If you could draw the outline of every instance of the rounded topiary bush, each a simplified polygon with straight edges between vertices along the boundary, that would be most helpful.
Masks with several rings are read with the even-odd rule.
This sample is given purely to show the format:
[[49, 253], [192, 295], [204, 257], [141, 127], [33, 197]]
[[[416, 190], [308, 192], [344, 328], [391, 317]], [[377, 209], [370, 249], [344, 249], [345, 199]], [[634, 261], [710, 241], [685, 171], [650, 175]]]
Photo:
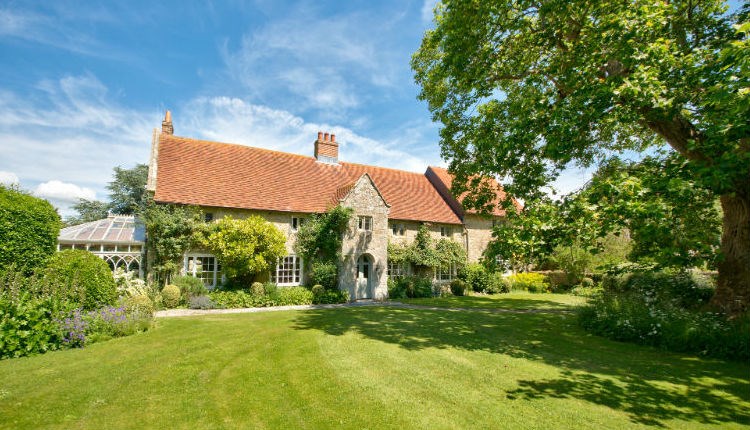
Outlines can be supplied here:
[[165, 286], [162, 290], [161, 294], [163, 303], [166, 308], [173, 308], [178, 306], [180, 302], [181, 295], [180, 288], [175, 285], [170, 284]]
[[265, 295], [265, 289], [263, 283], [259, 282], [253, 282], [250, 287], [250, 293], [254, 296], [259, 297]]
[[580, 285], [585, 288], [590, 288], [594, 286], [594, 282], [592, 278], [586, 277], [584, 277], [581, 281]]
[[136, 313], [142, 315], [152, 315], [155, 309], [153, 301], [146, 295], [138, 294], [125, 298], [122, 302], [128, 314]]
[[114, 304], [117, 298], [116, 284], [109, 266], [101, 259], [88, 251], [78, 250], [66, 250], [53, 255], [44, 271], [42, 282], [45, 288], [53, 294], [71, 301], [86, 310], [93, 310], [108, 305]]

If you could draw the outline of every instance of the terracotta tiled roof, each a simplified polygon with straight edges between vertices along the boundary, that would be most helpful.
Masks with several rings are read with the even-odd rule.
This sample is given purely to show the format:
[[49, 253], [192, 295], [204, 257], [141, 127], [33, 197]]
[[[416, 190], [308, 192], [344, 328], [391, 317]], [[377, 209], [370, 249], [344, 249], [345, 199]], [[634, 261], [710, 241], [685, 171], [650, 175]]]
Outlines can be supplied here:
[[379, 167], [342, 162], [337, 165], [322, 163], [311, 157], [238, 145], [184, 138], [162, 133], [160, 137], [155, 198], [158, 202], [220, 207], [312, 213], [325, 211], [342, 192], [364, 174], [368, 173], [387, 203], [391, 205], [389, 218], [393, 219], [455, 224], [460, 224], [461, 220], [427, 178], [422, 174]]
[[[452, 175], [444, 168], [431, 166], [427, 168], [426, 176], [431, 178], [436, 187], [442, 191], [449, 203], [460, 215], [463, 210], [461, 204], [466, 193], [463, 193], [451, 203], [451, 198], [452, 194], [451, 190], [453, 179]], [[503, 190], [502, 186], [494, 179], [488, 179], [496, 188], [497, 199], [493, 202], [495, 205], [492, 214], [496, 216], [505, 216], [505, 210], [499, 208], [497, 203], [505, 199], [507, 195]], [[512, 199], [512, 202], [517, 209], [522, 208], [517, 200]], [[474, 209], [467, 209], [465, 213], [475, 214], [479, 212]]]

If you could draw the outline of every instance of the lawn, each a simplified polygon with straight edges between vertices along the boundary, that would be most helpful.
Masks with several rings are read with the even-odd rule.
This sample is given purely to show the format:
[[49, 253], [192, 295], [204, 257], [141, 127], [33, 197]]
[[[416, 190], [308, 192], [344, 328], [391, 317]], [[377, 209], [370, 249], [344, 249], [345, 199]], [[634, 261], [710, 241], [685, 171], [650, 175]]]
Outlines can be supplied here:
[[471, 308], [476, 309], [492, 309], [525, 310], [541, 309], [548, 310], [571, 310], [575, 306], [586, 303], [586, 298], [567, 294], [536, 294], [523, 291], [513, 291], [506, 294], [460, 296], [453, 296], [438, 298], [403, 299], [396, 300], [405, 303], [437, 307]]
[[[555, 312], [521, 313], [456, 312], [374, 306], [323, 310], [224, 315], [161, 319], [153, 331], [72, 350], [0, 362], [0, 428], [520, 428], [639, 428], [650, 426], [673, 428], [750, 428], [750, 365], [675, 354], [589, 336], [577, 327], [574, 314]], [[466, 308], [472, 297], [456, 301]]]

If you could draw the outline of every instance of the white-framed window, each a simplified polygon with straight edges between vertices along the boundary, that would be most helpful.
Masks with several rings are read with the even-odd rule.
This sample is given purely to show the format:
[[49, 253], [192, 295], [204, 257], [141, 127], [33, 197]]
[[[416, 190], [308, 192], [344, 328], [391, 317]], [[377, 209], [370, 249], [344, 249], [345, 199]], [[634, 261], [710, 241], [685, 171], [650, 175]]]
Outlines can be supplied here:
[[301, 284], [302, 264], [302, 260], [298, 257], [294, 255], [291, 255], [280, 258], [276, 268], [271, 273], [271, 281], [280, 286], [296, 286]]
[[409, 275], [409, 263], [405, 262], [396, 263], [392, 261], [388, 261], [388, 269], [387, 276], [391, 278], [397, 278], [407, 276]]
[[304, 224], [305, 220], [305, 218], [301, 217], [292, 217], [291, 224], [292, 231], [298, 231], [300, 227]]
[[391, 223], [390, 228], [393, 236], [404, 236], [405, 234], [405, 229], [404, 224], [398, 223]]
[[439, 268], [436, 272], [436, 279], [439, 281], [450, 281], [456, 278], [457, 274], [457, 268], [455, 263], [452, 263], [447, 266]]
[[184, 270], [186, 275], [193, 276], [202, 280], [205, 286], [209, 288], [215, 287], [222, 281], [221, 265], [213, 255], [207, 254], [186, 254], [184, 261]]
[[441, 226], [440, 229], [441, 237], [452, 237], [453, 231], [452, 227], [448, 226]]
[[372, 230], [373, 224], [372, 216], [359, 216], [358, 219], [358, 226], [359, 230], [370, 231]]

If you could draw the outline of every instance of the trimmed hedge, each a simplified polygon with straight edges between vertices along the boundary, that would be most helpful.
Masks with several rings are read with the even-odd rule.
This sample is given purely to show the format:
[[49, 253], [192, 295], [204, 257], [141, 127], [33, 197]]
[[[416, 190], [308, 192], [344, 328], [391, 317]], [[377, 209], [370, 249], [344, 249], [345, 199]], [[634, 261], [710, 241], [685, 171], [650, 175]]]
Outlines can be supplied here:
[[35, 268], [43, 266], [49, 257], [54, 254], [61, 225], [60, 218], [53, 206], [47, 201], [30, 195], [26, 193], [0, 185], [0, 267], [8, 267], [13, 265], [28, 274]]
[[42, 279], [42, 284], [46, 290], [53, 294], [70, 301], [86, 310], [93, 310], [108, 305], [113, 305], [118, 297], [115, 281], [108, 265], [102, 259], [87, 251], [79, 250], [66, 250], [57, 253], [49, 260]]

